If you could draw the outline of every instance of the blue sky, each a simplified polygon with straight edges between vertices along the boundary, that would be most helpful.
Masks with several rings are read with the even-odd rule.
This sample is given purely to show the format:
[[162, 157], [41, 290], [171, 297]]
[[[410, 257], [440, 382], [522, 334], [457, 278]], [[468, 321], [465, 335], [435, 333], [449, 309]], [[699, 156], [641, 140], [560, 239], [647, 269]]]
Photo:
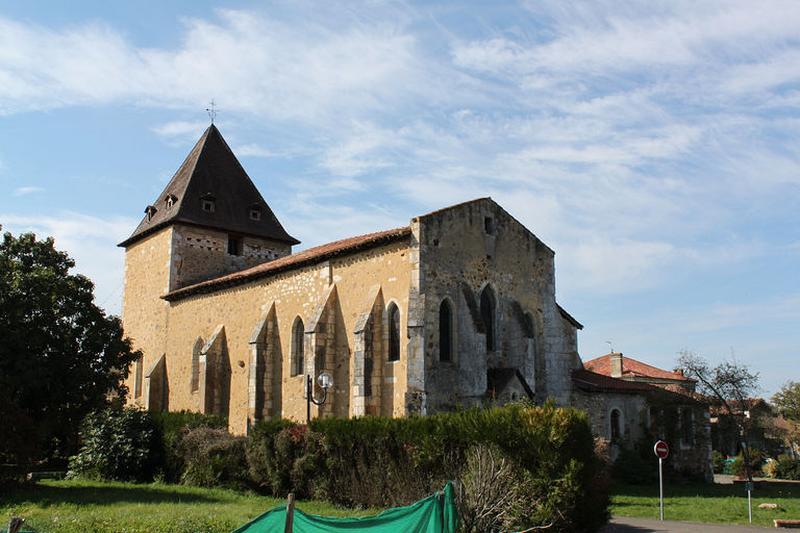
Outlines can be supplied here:
[[96, 300], [113, 313], [121, 308], [123, 253], [114, 245], [128, 235], [209, 122], [205, 110], [212, 97], [219, 105], [218, 126], [288, 231], [309, 246], [350, 235], [407, 224], [412, 216], [474, 197], [492, 196], [556, 251], [558, 300], [586, 326], [579, 339], [584, 360], [608, 352], [608, 341], [625, 354], [671, 369], [680, 350], [691, 349], [715, 361], [734, 356], [761, 372], [765, 395], [800, 375], [800, 160], [797, 150], [800, 121], [800, 4], [793, 2], [537, 2], [415, 3], [371, 1], [349, 3], [227, 2], [224, 10], [205, 2], [0, 2], [0, 221], [5, 229], [52, 234], [97, 284]]

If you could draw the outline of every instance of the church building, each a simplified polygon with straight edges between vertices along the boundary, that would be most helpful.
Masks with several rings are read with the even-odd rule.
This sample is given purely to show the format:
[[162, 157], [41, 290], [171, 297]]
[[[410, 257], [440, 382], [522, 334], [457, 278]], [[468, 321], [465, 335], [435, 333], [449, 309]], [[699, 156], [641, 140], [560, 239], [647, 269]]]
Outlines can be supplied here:
[[323, 395], [315, 378], [325, 371], [334, 379], [323, 406], [312, 405], [312, 416], [403, 416], [526, 399], [540, 403], [550, 398], [560, 405], [584, 404], [579, 399], [602, 391], [585, 388], [586, 375], [577, 349], [577, 331], [583, 327], [556, 302], [554, 251], [492, 199], [480, 198], [415, 217], [405, 226], [344, 239], [293, 253], [292, 248], [300, 243], [280, 223], [213, 123], [205, 132], [129, 238], [119, 245], [125, 248], [124, 330], [144, 356], [130, 369], [129, 400], [149, 410], [185, 410], [226, 415], [232, 432], [243, 434], [257, 421], [279, 417], [306, 421], [306, 376], [314, 377], [316, 397]]

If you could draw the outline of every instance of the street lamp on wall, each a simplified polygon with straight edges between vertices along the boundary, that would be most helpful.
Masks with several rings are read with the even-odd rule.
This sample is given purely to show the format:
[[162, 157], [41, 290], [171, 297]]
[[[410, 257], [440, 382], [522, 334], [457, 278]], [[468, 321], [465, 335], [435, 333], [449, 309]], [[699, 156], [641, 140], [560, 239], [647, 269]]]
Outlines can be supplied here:
[[321, 400], [314, 397], [313, 377], [309, 374], [307, 375], [306, 386], [307, 408], [307, 423], [309, 423], [311, 418], [311, 404], [321, 406], [326, 402], [328, 389], [332, 388], [333, 384], [333, 378], [328, 372], [321, 372], [317, 378], [317, 383], [323, 392]]

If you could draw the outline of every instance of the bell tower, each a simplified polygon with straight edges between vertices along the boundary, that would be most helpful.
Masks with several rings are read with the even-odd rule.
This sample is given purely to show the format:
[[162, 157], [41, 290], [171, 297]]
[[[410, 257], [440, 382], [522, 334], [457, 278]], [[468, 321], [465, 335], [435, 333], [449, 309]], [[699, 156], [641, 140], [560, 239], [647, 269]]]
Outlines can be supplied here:
[[[133, 339], [135, 347], [143, 351], [145, 357], [131, 373], [134, 382], [128, 385], [133, 397], [148, 394], [141, 382], [156, 365], [165, 350], [165, 332], [170, 305], [160, 296], [180, 288], [288, 255], [299, 241], [287, 233], [237, 159], [213, 122], [205, 131], [167, 185], [155, 201], [144, 208], [144, 217], [128, 239], [119, 244], [125, 251], [125, 283], [122, 319], [125, 333]], [[148, 405], [145, 397], [140, 403]]]

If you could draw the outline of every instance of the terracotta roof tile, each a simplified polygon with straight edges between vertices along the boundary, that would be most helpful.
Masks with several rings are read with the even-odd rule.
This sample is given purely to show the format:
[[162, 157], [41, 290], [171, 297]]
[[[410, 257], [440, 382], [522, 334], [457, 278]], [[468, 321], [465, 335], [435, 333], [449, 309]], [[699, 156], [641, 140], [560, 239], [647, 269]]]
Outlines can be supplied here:
[[[642, 362], [627, 356], [623, 356], [623, 376], [633, 376], [675, 380], [680, 381], [695, 381], [678, 372], [664, 370]], [[611, 374], [611, 354], [607, 354], [583, 363], [585, 368], [594, 372], [610, 376]]]
[[329, 243], [302, 251], [243, 270], [178, 289], [161, 297], [167, 300], [177, 300], [193, 294], [212, 292], [224, 288], [245, 283], [299, 267], [321, 262], [330, 258], [356, 252], [399, 240], [408, 237], [411, 233], [410, 227], [402, 227], [353, 237]]
[[572, 381], [578, 388], [591, 391], [604, 391], [628, 393], [634, 393], [653, 392], [657, 388], [645, 383], [628, 381], [593, 372], [585, 369], [577, 369], [572, 372]]

